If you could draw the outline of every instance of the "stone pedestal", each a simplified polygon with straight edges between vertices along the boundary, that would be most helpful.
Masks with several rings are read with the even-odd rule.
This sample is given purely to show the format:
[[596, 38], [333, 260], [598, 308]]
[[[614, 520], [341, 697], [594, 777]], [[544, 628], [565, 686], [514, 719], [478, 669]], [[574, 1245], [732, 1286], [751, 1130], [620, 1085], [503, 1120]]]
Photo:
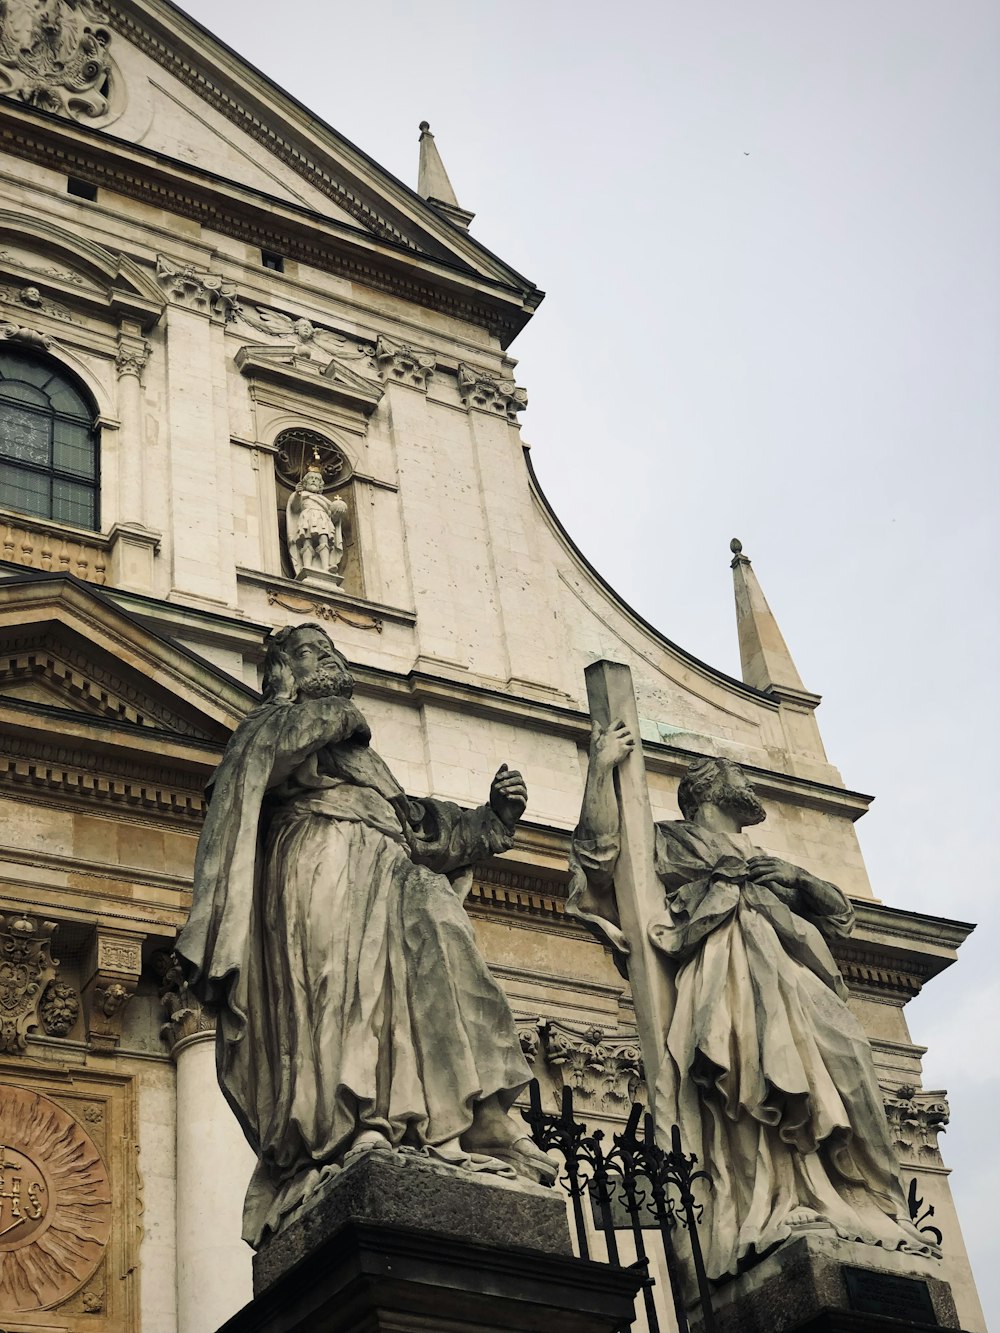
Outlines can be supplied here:
[[[893, 1333], [911, 1330], [960, 1329], [949, 1284], [941, 1278], [939, 1261], [841, 1240], [827, 1233], [807, 1233], [789, 1240], [737, 1278], [718, 1286], [713, 1299], [717, 1333]], [[700, 1314], [691, 1314], [691, 1333], [702, 1333], [704, 1325]]]
[[333, 1179], [321, 1199], [258, 1252], [254, 1262], [254, 1300], [220, 1329], [220, 1333], [429, 1333], [525, 1333], [545, 1328], [548, 1333], [611, 1333], [630, 1322], [642, 1277], [637, 1272], [573, 1258], [563, 1194], [530, 1185], [465, 1174], [407, 1155], [371, 1153]]

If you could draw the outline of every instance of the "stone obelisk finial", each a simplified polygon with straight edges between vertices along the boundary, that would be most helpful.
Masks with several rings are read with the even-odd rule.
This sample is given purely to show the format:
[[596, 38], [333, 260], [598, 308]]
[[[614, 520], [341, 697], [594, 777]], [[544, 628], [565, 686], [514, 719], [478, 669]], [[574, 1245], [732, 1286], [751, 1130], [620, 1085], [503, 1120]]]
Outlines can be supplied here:
[[805, 688], [777, 623], [739, 539], [735, 538], [730, 542], [739, 641], [743, 681], [759, 690], [805, 692]]
[[420, 121], [420, 149], [417, 192], [439, 212], [456, 225], [467, 230], [475, 214], [459, 206], [455, 192], [445, 168], [428, 122]]

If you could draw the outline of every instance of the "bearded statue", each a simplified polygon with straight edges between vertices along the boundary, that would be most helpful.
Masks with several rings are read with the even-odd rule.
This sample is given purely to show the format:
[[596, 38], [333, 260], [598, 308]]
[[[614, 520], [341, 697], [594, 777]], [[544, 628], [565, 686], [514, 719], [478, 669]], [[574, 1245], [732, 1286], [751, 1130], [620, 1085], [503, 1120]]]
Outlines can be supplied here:
[[556, 1170], [508, 1113], [530, 1077], [507, 1000], [478, 951], [462, 898], [475, 862], [510, 848], [528, 796], [521, 775], [502, 767], [493, 780], [487, 804], [468, 811], [443, 800], [411, 800], [371, 745], [370, 727], [352, 699], [354, 681], [347, 663], [319, 624], [303, 624], [273, 633], [267, 647], [262, 704], [236, 729], [214, 778], [210, 804], [196, 859], [192, 913], [175, 947], [191, 991], [217, 1018], [217, 1066], [221, 1087], [258, 1159], [244, 1208], [244, 1238], [256, 1248], [301, 1213], [338, 1173], [366, 1154], [409, 1149], [461, 1170], [552, 1182]]
[[[934, 1252], [910, 1222], [867, 1037], [846, 1003], [849, 993], [828, 946], [852, 932], [855, 912], [840, 888], [755, 846], [744, 830], [765, 821], [766, 812], [742, 770], [733, 761], [711, 758], [692, 763], [676, 793], [683, 819], [656, 824], [654, 869], [664, 891], [663, 910], [645, 925], [661, 959], [673, 1005], [662, 1039], [653, 1107], [660, 1135], [678, 1125], [684, 1147], [710, 1175], [701, 1234], [708, 1277], [720, 1280], [801, 1230], [824, 1230], [845, 1239], [926, 1254]], [[570, 899], [567, 910], [597, 932], [623, 960], [630, 951], [617, 915], [613, 883], [621, 845], [613, 772], [635, 745], [623, 723], [594, 728], [583, 808], [572, 842]]]

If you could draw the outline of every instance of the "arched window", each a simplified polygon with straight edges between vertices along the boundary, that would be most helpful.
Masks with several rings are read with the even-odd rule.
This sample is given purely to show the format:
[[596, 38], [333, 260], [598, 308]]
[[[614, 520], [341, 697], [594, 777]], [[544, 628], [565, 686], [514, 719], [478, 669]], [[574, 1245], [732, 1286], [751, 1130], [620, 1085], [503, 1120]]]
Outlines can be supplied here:
[[93, 530], [99, 527], [99, 456], [95, 409], [87, 400], [83, 387], [55, 360], [40, 353], [4, 347], [0, 352], [0, 507]]

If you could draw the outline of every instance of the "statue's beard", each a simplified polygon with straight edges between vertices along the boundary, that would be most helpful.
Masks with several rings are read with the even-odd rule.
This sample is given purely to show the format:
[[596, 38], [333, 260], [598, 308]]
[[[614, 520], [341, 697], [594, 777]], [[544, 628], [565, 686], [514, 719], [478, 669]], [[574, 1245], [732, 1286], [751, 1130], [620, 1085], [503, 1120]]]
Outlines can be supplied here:
[[766, 811], [753, 790], [747, 787], [731, 787], [727, 786], [717, 799], [719, 806], [739, 820], [742, 827], [758, 824], [766, 820]]
[[337, 697], [349, 698], [353, 695], [354, 681], [351, 675], [338, 666], [321, 666], [307, 676], [297, 681], [298, 693], [300, 697], [310, 698]]

